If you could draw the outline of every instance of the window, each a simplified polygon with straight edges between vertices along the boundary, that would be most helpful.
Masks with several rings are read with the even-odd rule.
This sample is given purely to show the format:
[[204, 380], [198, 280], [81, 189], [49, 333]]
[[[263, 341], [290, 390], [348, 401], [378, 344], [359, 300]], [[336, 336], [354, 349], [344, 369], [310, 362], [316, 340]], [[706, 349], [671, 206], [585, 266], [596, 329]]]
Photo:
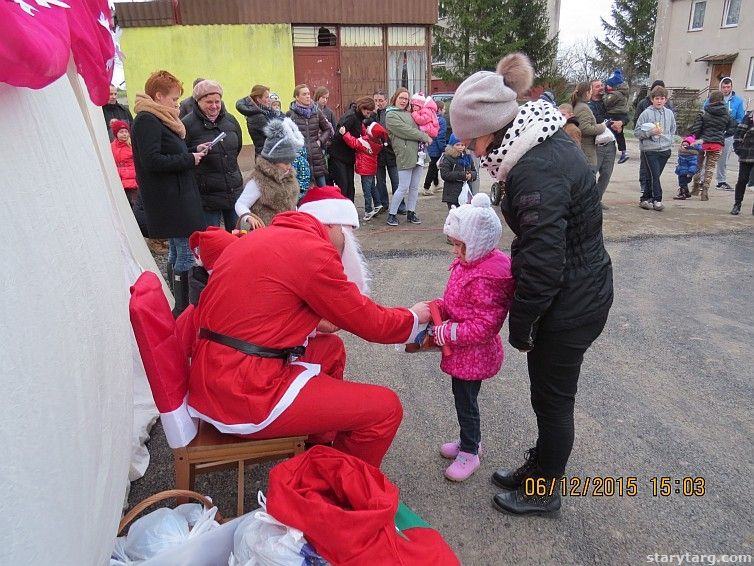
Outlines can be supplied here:
[[705, 1], [696, 0], [692, 2], [691, 16], [689, 26], [689, 31], [697, 31], [703, 29], [705, 11], [707, 2]]
[[335, 33], [335, 28], [322, 27], [316, 26], [293, 26], [293, 47], [325, 47], [337, 45], [337, 37]]
[[427, 69], [426, 51], [422, 50], [408, 49], [390, 49], [388, 59], [388, 88], [390, 93], [394, 92], [398, 87], [405, 87], [412, 93], [421, 91], [428, 92]]
[[734, 27], [738, 25], [741, 5], [741, 0], [726, 0], [723, 15], [722, 27]]
[[750, 58], [750, 63], [748, 72], [748, 76], [746, 86], [746, 90], [754, 90], [754, 57]]

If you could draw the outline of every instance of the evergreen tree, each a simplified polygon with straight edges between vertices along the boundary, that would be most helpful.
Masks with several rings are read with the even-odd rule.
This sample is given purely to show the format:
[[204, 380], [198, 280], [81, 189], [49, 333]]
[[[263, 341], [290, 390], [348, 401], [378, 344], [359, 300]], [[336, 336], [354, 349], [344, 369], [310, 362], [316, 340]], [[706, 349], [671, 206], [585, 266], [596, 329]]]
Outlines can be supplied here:
[[602, 26], [605, 32], [605, 40], [595, 39], [596, 50], [595, 67], [605, 73], [609, 73], [616, 67], [621, 68], [625, 79], [629, 86], [649, 76], [657, 9], [657, 0], [614, 0], [611, 15], [614, 24], [602, 19]]
[[440, 15], [445, 18], [445, 26], [435, 26], [435, 55], [445, 61], [447, 68], [438, 70], [439, 76], [446, 80], [462, 80], [478, 70], [494, 70], [498, 62], [505, 54], [520, 50], [529, 56], [538, 76], [545, 74], [553, 65], [557, 44], [557, 39], [548, 40], [549, 18], [546, 0], [443, 0], [440, 4]]

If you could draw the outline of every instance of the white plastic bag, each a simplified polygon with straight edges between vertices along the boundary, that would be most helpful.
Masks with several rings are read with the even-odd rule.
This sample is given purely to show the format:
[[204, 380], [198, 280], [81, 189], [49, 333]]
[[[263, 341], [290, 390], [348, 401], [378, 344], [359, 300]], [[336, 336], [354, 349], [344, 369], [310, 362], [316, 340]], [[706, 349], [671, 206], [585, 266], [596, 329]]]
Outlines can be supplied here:
[[182, 514], [167, 508], [160, 508], [140, 518], [131, 525], [126, 540], [125, 548], [126, 554], [131, 561], [142, 561], [150, 558], [165, 550], [179, 545], [187, 540], [189, 535], [189, 527], [188, 522]]
[[616, 141], [615, 140], [615, 136], [610, 128], [606, 127], [604, 132], [595, 136], [595, 143], [598, 145], [602, 145]]
[[307, 543], [302, 531], [282, 524], [266, 512], [266, 503], [261, 491], [258, 498], [261, 508], [251, 513], [238, 527], [234, 535], [234, 550], [228, 562], [229, 566], [301, 566], [303, 560], [301, 549]]
[[458, 200], [459, 205], [469, 204], [473, 196], [469, 183], [465, 181], [463, 184]]

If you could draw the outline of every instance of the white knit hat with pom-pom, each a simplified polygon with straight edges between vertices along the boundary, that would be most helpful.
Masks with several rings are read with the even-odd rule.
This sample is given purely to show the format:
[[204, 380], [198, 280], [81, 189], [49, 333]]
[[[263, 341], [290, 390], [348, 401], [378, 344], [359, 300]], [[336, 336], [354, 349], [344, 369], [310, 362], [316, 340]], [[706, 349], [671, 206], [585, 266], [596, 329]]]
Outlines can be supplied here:
[[502, 234], [502, 225], [496, 213], [492, 208], [489, 196], [484, 193], [478, 193], [472, 199], [470, 204], [466, 204], [450, 210], [443, 229], [444, 234], [450, 237], [463, 242], [466, 246], [466, 262], [472, 262], [483, 257], [496, 248]]
[[511, 122], [518, 112], [517, 98], [524, 95], [532, 86], [534, 74], [530, 59], [524, 53], [513, 53], [502, 58], [498, 64], [496, 72], [480, 71], [467, 78], [456, 90], [450, 109], [450, 120], [453, 125], [453, 131], [458, 138], [465, 141], [496, 132]]

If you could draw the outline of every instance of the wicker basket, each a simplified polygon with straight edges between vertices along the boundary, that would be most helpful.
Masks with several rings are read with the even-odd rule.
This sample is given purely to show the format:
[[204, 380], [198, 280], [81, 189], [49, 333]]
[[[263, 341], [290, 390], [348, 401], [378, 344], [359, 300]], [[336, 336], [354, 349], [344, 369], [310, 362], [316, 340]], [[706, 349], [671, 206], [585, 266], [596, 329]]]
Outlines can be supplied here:
[[[148, 497], [133, 507], [122, 519], [119, 524], [117, 536], [121, 536], [123, 530], [138, 516], [146, 509], [154, 504], [167, 499], [176, 498], [187, 498], [195, 500], [201, 503], [205, 509], [211, 509], [214, 505], [210, 499], [196, 492], [187, 490], [166, 490]], [[215, 521], [221, 524], [226, 521], [218, 512], [215, 516]]]

